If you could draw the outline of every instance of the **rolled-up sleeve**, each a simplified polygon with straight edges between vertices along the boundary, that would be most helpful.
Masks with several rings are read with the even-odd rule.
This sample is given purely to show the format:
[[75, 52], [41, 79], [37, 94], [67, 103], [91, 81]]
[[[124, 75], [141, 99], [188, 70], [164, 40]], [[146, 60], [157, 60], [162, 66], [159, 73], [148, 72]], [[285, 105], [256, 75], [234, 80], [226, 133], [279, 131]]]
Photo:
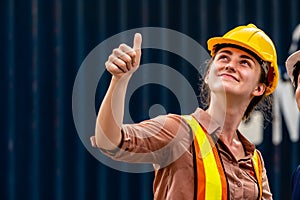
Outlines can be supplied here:
[[126, 124], [122, 126], [122, 140], [118, 149], [111, 151], [102, 150], [102, 152], [113, 159], [121, 161], [136, 163], [150, 163], [162, 165], [181, 156], [190, 146], [192, 142], [192, 137], [190, 133], [190, 129], [181, 116], [172, 114], [164, 115], [135, 124]]

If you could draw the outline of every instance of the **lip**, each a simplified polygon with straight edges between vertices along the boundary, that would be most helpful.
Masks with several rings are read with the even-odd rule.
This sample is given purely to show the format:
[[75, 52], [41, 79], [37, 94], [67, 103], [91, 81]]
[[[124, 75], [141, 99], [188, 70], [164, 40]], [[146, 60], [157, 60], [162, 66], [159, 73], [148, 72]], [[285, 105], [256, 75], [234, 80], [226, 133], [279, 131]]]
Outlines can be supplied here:
[[235, 81], [239, 82], [238, 78], [237, 78], [234, 76], [230, 74], [226, 73], [222, 73], [218, 76], [227, 78], [228, 77], [235, 80]]

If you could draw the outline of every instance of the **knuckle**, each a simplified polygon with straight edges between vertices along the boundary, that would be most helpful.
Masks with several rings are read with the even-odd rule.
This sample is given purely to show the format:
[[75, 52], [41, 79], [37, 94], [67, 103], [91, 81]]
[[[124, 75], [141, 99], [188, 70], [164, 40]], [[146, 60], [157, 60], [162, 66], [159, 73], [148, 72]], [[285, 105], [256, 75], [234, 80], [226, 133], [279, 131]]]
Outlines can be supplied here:
[[136, 52], [133, 50], [127, 53], [130, 55], [131, 59], [132, 58], [136, 56]]
[[119, 45], [120, 46], [118, 47], [122, 49], [127, 47], [127, 45], [123, 43]]
[[109, 62], [110, 61], [111, 61], [115, 59], [115, 56], [111, 55], [108, 57]]
[[105, 65], [107, 69], [111, 68], [113, 64], [112, 63], [107, 61], [105, 64]]
[[126, 63], [124, 61], [120, 61], [122, 62], [119, 62], [118, 66], [122, 68], [126, 68]]
[[112, 54], [114, 54], [114, 55], [118, 54], [119, 50], [120, 49], [115, 48], [114, 50], [113, 48]]
[[132, 59], [131, 58], [130, 56], [124, 56], [124, 61], [128, 63], [130, 63]]

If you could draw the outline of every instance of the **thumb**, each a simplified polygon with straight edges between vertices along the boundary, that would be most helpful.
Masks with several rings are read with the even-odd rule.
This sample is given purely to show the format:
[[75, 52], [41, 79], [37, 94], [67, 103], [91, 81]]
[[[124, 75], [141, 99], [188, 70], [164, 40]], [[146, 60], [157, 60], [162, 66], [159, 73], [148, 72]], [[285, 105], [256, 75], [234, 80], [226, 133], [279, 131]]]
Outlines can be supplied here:
[[136, 33], [134, 37], [134, 39], [133, 48], [136, 53], [136, 55], [133, 61], [133, 66], [135, 67], [139, 65], [141, 56], [141, 51], [142, 37], [140, 33]]
[[134, 37], [134, 41], [133, 48], [135, 51], [141, 50], [142, 37], [140, 33], [136, 33]]

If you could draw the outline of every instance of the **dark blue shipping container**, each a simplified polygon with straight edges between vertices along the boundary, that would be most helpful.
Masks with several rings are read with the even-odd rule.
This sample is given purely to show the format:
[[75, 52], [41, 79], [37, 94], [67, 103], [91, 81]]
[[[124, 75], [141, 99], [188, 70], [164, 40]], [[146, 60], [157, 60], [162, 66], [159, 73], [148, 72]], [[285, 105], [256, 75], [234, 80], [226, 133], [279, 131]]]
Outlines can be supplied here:
[[[254, 142], [263, 155], [272, 192], [274, 199], [289, 199], [291, 195], [291, 176], [293, 171], [300, 162], [300, 117], [295, 105], [287, 103], [293, 98], [293, 94], [284, 88], [291, 88], [285, 73], [284, 63], [289, 54], [299, 47], [300, 29], [297, 37], [295, 30], [300, 21], [299, 0], [181, 0], [77, 0], [73, 1], [61, 0], [31, 0], [24, 1], [2, 0], [0, 8], [1, 31], [0, 68], [0, 108], [1, 135], [0, 144], [0, 199], [11, 200], [20, 199], [24, 200], [69, 199], [75, 200], [118, 199], [124, 200], [145, 199], [153, 199], [152, 186], [154, 172], [134, 173], [117, 170], [95, 158], [86, 146], [87, 142], [82, 140], [74, 122], [74, 113], [72, 109], [74, 82], [86, 57], [100, 44], [125, 31], [138, 28], [154, 27], [176, 31], [192, 39], [205, 48], [207, 39], [214, 36], [220, 36], [236, 26], [253, 23], [266, 32], [274, 41], [277, 51], [281, 76], [278, 90], [274, 95], [273, 109], [268, 120], [263, 120], [258, 123], [252, 121], [251, 127], [261, 131], [259, 137], [254, 136]], [[149, 118], [149, 110], [152, 105], [162, 104], [164, 112], [180, 113], [177, 101], [170, 101], [172, 95], [163, 87], [149, 85], [135, 91], [129, 104], [130, 114], [134, 122]], [[143, 50], [142, 63], [159, 63], [170, 66], [187, 78], [197, 93], [197, 78], [190, 68], [187, 60], [161, 49], [148, 48]], [[94, 111], [97, 112], [109, 83], [109, 74], [104, 69], [94, 97]], [[85, 111], [85, 97], [84, 92], [78, 98], [80, 113]], [[172, 78], [166, 74], [160, 74], [162, 81]], [[99, 58], [110, 53], [112, 49], [108, 48]], [[88, 85], [81, 87], [83, 91], [88, 90]], [[170, 41], [178, 46], [181, 41]], [[99, 63], [99, 68], [104, 68], [104, 63]], [[181, 48], [192, 48], [183, 44]], [[87, 135], [95, 134], [87, 131]], [[94, 129], [89, 126], [86, 130]], [[184, 90], [180, 94], [184, 96]], [[149, 75], [144, 73], [145, 78]]]

